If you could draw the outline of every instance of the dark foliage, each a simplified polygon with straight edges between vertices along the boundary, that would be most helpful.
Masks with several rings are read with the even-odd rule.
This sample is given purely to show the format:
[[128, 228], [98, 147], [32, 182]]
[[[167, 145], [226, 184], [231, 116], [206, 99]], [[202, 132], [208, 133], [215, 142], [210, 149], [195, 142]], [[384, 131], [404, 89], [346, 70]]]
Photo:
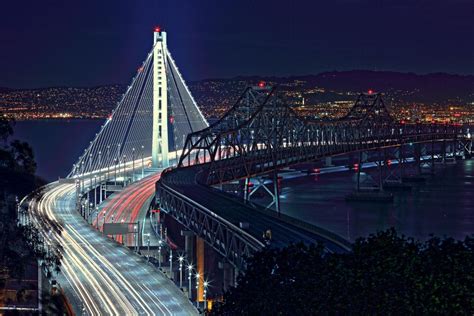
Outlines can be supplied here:
[[211, 314], [216, 315], [307, 315], [328, 314], [375, 315], [417, 315], [472, 314], [474, 310], [474, 239], [469, 237], [462, 241], [447, 239], [432, 238], [424, 243], [399, 235], [391, 229], [357, 240], [354, 244], [352, 252], [345, 254], [324, 254], [321, 246], [292, 245], [280, 250], [266, 249], [251, 258], [246, 273], [239, 278], [237, 287], [232, 289], [224, 295], [224, 303], [216, 305]]

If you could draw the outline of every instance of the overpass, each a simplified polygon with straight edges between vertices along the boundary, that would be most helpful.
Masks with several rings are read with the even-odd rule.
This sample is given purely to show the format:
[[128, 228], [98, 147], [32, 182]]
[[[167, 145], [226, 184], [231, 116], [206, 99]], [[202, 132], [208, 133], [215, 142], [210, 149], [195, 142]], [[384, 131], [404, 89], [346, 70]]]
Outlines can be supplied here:
[[[337, 156], [374, 150], [385, 150], [396, 147], [399, 152], [404, 152], [407, 146], [414, 148], [415, 160], [422, 164], [422, 146], [430, 146], [432, 154], [439, 148], [444, 156], [448, 145], [454, 157], [460, 150], [471, 152], [471, 136], [468, 127], [452, 124], [407, 124], [395, 121], [391, 116], [379, 93], [361, 94], [355, 104], [345, 116], [334, 120], [307, 120], [299, 117], [278, 93], [276, 87], [248, 87], [233, 107], [218, 121], [206, 128], [188, 135], [178, 167], [166, 170], [156, 185], [156, 198], [161, 209], [170, 214], [190, 230], [203, 239], [237, 268], [245, 268], [245, 258], [264, 247], [262, 232], [270, 228], [272, 234], [272, 245], [279, 247], [299, 241], [308, 242], [322, 241], [328, 251], [343, 251], [349, 249], [348, 245], [330, 233], [304, 224], [275, 212], [264, 210], [250, 203], [247, 196], [249, 179], [266, 174], [273, 174], [277, 211], [279, 206], [276, 174], [280, 169], [301, 163]], [[216, 188], [235, 179], [245, 181], [244, 200], [232, 197]], [[251, 224], [246, 230], [238, 226], [244, 222]]]

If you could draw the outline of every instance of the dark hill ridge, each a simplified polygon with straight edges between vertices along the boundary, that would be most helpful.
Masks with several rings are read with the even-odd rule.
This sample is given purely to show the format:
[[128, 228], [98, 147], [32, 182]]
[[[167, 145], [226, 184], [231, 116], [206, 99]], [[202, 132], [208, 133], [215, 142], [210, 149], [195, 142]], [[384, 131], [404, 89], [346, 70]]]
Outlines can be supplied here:
[[405, 96], [406, 101], [433, 102], [474, 102], [474, 75], [460, 75], [441, 73], [425, 74], [421, 75], [412, 73], [404, 73], [389, 71], [380, 71], [354, 70], [352, 71], [338, 71], [326, 72], [315, 75], [309, 75], [282, 77], [265, 77], [251, 76], [243, 77], [241, 76], [229, 79], [212, 79], [202, 81], [228, 81], [232, 82], [239, 81], [244, 81], [253, 82], [261, 80], [280, 84], [298, 80], [304, 82], [303, 88], [319, 87], [327, 90], [361, 92], [370, 89], [377, 91], [389, 93], [394, 92], [398, 95]]

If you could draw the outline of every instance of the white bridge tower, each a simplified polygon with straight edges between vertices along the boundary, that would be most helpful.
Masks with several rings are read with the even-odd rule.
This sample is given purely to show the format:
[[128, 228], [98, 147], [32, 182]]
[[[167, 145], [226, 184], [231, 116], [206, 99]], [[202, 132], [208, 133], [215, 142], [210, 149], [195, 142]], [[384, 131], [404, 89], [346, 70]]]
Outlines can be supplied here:
[[156, 27], [154, 31], [153, 60], [153, 101], [152, 154], [152, 166], [155, 168], [159, 167], [164, 168], [169, 167], [168, 143], [168, 84], [167, 73], [165, 64], [167, 61], [167, 51], [166, 32], [162, 31], [160, 27]]

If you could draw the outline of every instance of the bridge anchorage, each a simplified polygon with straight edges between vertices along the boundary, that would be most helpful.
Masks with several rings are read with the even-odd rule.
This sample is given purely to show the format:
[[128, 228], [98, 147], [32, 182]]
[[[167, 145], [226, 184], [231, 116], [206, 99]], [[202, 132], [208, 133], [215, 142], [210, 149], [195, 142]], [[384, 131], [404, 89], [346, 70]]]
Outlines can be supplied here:
[[[156, 199], [163, 211], [170, 214], [190, 230], [202, 238], [233, 265], [239, 268], [245, 267], [245, 258], [265, 246], [261, 236], [267, 227], [272, 227], [273, 236], [272, 244], [277, 245], [300, 241], [303, 237], [294, 235], [289, 238], [280, 230], [282, 225], [315, 235], [304, 240], [322, 240], [341, 247], [329, 251], [338, 251], [349, 247], [329, 233], [299, 222], [279, 213], [277, 176], [278, 170], [302, 163], [343, 155], [358, 155], [358, 182], [357, 186], [359, 197], [364, 195], [360, 169], [368, 158], [375, 153], [377, 168], [380, 172], [378, 181], [372, 189], [379, 191], [407, 180], [418, 181], [416, 177], [409, 177], [408, 168], [409, 157], [414, 157], [419, 175], [438, 160], [446, 162], [461, 154], [467, 156], [471, 154], [472, 142], [468, 126], [441, 124], [411, 124], [394, 120], [385, 106], [380, 93], [366, 93], [359, 96], [353, 108], [342, 118], [331, 120], [309, 120], [299, 117], [278, 93], [276, 87], [248, 87], [231, 109], [219, 120], [202, 130], [191, 133], [187, 136], [177, 169], [166, 169], [156, 186]], [[274, 178], [274, 205], [277, 212], [261, 209], [230, 196], [216, 188], [233, 181], [245, 181], [243, 197], [249, 201], [248, 187], [249, 179], [271, 174]]]

